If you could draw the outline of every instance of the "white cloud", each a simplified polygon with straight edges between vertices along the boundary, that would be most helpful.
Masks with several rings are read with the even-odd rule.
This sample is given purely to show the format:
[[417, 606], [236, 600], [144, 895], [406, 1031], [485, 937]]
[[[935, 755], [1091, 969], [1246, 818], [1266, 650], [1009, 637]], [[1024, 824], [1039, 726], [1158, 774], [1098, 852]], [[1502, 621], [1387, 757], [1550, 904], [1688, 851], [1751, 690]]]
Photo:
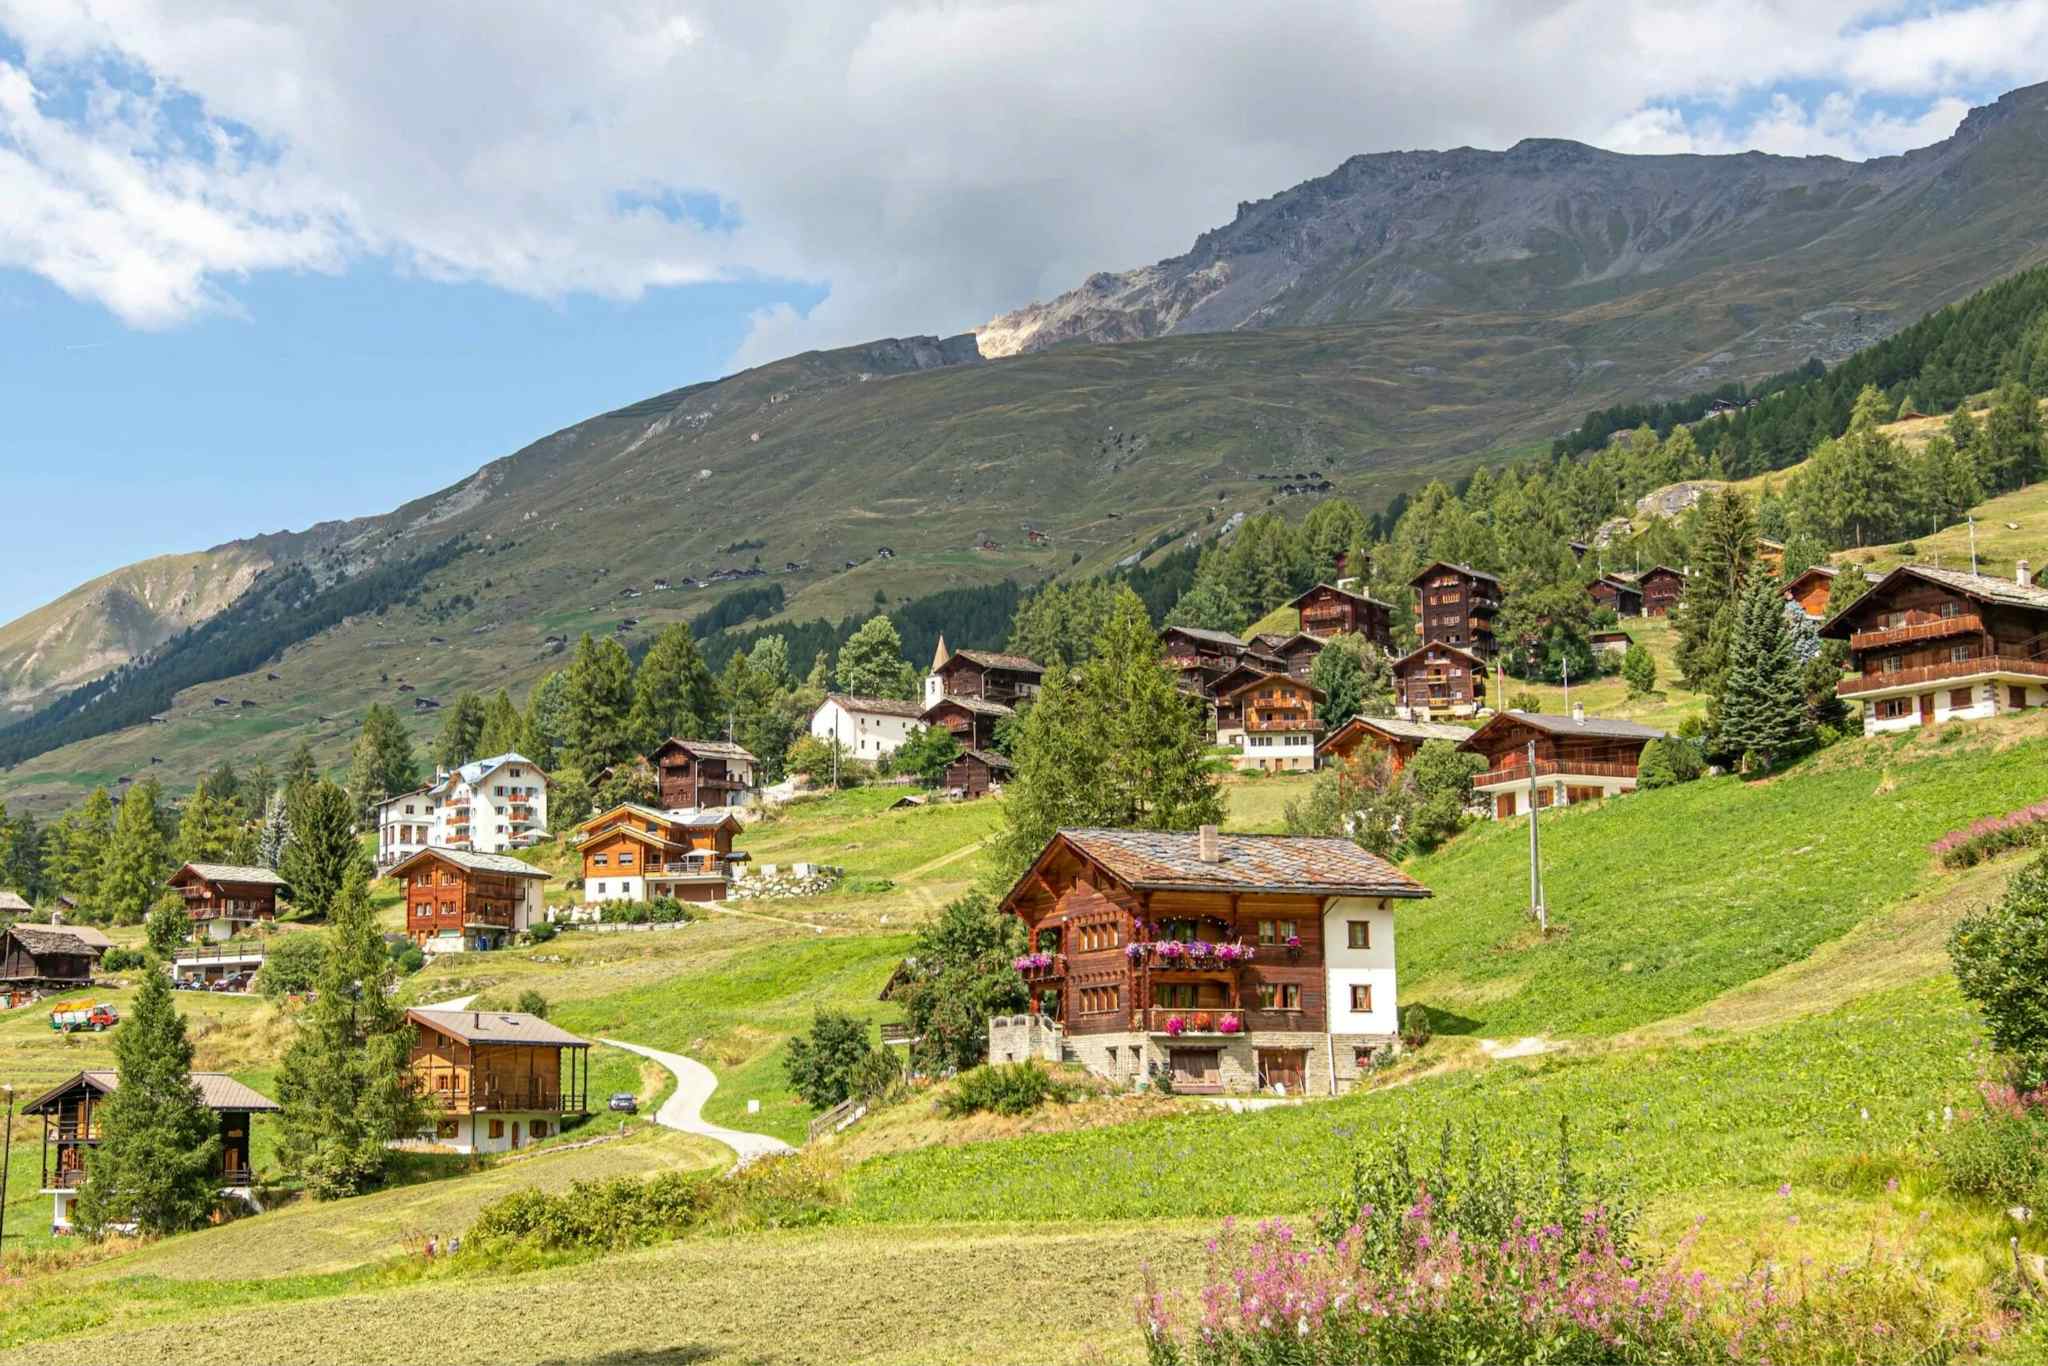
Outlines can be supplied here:
[[[1328, 170], [1351, 153], [1402, 147], [1504, 146], [1526, 135], [1578, 137], [1626, 150], [1881, 154], [1945, 136], [1965, 107], [1953, 92], [2019, 85], [2048, 65], [2048, 0], [1912, 10], [1870, 0], [1662, 0], [1621, 10], [1609, 0], [1400, 3], [1087, 0], [711, 0], [427, 7], [397, 0], [312, 0], [282, 7], [215, 0], [0, 0], [0, 29], [25, 56], [0, 68], [0, 264], [30, 269], [144, 327], [232, 306], [236, 281], [258, 271], [342, 269], [360, 258], [386, 259], [431, 280], [474, 281], [545, 298], [580, 293], [630, 299], [646, 289], [753, 276], [825, 283], [830, 294], [805, 316], [781, 307], [756, 316], [744, 361], [895, 332], [957, 330], [1082, 278], [1175, 252], [1237, 205]], [[651, 206], [671, 194], [715, 196], [736, 220], [707, 225]], [[1763, 98], [1789, 81], [1830, 93], [1804, 102]]]

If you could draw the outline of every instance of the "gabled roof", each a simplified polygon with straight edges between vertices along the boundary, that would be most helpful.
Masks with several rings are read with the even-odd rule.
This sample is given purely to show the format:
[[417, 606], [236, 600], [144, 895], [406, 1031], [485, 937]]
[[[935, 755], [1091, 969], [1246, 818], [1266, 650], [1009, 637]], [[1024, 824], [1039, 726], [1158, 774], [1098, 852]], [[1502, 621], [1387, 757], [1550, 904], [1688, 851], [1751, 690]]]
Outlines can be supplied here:
[[1217, 836], [1218, 862], [1203, 862], [1197, 832], [1159, 832], [1081, 828], [1060, 830], [1004, 901], [1008, 902], [1062, 841], [1134, 890], [1175, 890], [1419, 898], [1430, 896], [1430, 891], [1387, 861], [1342, 838], [1222, 833]]
[[1006, 705], [971, 696], [947, 694], [918, 714], [921, 720], [948, 705], [955, 705], [973, 714], [1002, 717], [1015, 715], [1014, 709]]
[[999, 652], [962, 649], [953, 652], [951, 659], [964, 659], [987, 668], [1002, 669], [1043, 675], [1045, 671], [1042, 665], [1026, 656]]
[[6, 931], [18, 940], [33, 954], [62, 953], [89, 953], [96, 956], [111, 948], [111, 942], [103, 932], [91, 927], [17, 922]]
[[419, 787], [407, 792], [393, 795], [384, 799], [378, 804], [380, 808], [402, 801], [423, 796], [428, 794], [435, 790], [432, 785]]
[[1654, 574], [1662, 573], [1667, 574], [1683, 579], [1687, 577], [1684, 571], [1659, 563], [1639, 572], [1635, 576], [1635, 581], [1639, 584]]
[[1464, 727], [1438, 723], [1411, 721], [1388, 717], [1354, 716], [1318, 743], [1317, 754], [1329, 753], [1350, 737], [1366, 732], [1373, 732], [1390, 739], [1413, 742], [1419, 745], [1434, 739], [1460, 743], [1474, 732]]
[[1458, 656], [1478, 667], [1485, 667], [1485, 661], [1479, 656], [1468, 650], [1442, 641], [1432, 640], [1406, 655], [1392, 661], [1389, 668], [1398, 669], [1432, 650], [1444, 651]]
[[969, 758], [979, 761], [992, 769], [1011, 770], [1014, 766], [1008, 758], [996, 752], [973, 748], [969, 748], [962, 751], [960, 758]]
[[280, 875], [268, 868], [212, 863], [188, 862], [174, 872], [167, 885], [177, 885], [188, 873], [202, 881], [272, 886], [281, 888], [288, 885]]
[[[275, 1112], [281, 1109], [278, 1103], [229, 1075], [217, 1072], [191, 1072], [189, 1078], [199, 1091], [203, 1105], [215, 1111]], [[27, 1104], [22, 1112], [26, 1114], [46, 1113], [49, 1106], [83, 1086], [101, 1095], [109, 1094], [118, 1088], [120, 1074], [112, 1070], [81, 1071]]]
[[12, 891], [0, 890], [0, 914], [23, 914], [33, 912], [33, 905], [19, 894]]
[[1260, 633], [1254, 637], [1254, 642], [1269, 653], [1277, 656], [1281, 651], [1298, 644], [1309, 647], [1318, 653], [1328, 645], [1324, 639], [1306, 631], [1297, 631], [1290, 634], [1271, 632]]
[[390, 869], [388, 875], [396, 878], [415, 864], [425, 860], [439, 859], [470, 871], [549, 880], [553, 875], [509, 855], [480, 853], [436, 846], [424, 849], [399, 862]]
[[1420, 587], [1424, 579], [1439, 570], [1448, 570], [1477, 579], [1499, 585], [1500, 581], [1498, 577], [1463, 564], [1443, 561], [1436, 561], [1427, 566], [1410, 580], [1410, 586]]
[[1614, 574], [1602, 574], [1595, 582], [1594, 586], [1604, 583], [1620, 591], [1640, 595], [1642, 591], [1640, 584], [1634, 581], [1620, 577]]
[[1287, 606], [1298, 609], [1308, 598], [1324, 591], [1391, 611], [1391, 605], [1379, 601], [1366, 594], [1343, 588], [1327, 582], [1319, 582], [1289, 602]]
[[2022, 585], [2012, 580], [1962, 571], [1910, 564], [1898, 566], [1879, 580], [1864, 594], [1825, 622], [1819, 629], [1819, 634], [1839, 638], [1850, 633], [1846, 624], [1861, 610], [1876, 603], [1894, 584], [1910, 578], [1934, 584], [1979, 602], [2028, 610], [2048, 612], [2048, 589], [2037, 585]]
[[656, 746], [649, 758], [671, 749], [679, 749], [695, 758], [735, 760], [750, 763], [758, 762], [756, 757], [742, 746], [728, 742], [712, 740], [685, 740], [673, 736]]
[[1228, 632], [1185, 626], [1167, 626], [1161, 630], [1161, 635], [1180, 634], [1202, 641], [1227, 647], [1234, 650], [1242, 650], [1248, 642]]
[[449, 1010], [416, 1008], [406, 1012], [409, 1019], [466, 1043], [515, 1044], [540, 1047], [575, 1048], [590, 1047], [590, 1042], [568, 1032], [535, 1015], [525, 1013], [475, 1010]]
[[923, 711], [922, 703], [912, 700], [861, 696], [837, 693], [828, 693], [825, 700], [830, 703], [836, 703], [847, 711], [916, 719]]
[[463, 780], [474, 786], [501, 767], [517, 764], [533, 768], [536, 775], [545, 781], [546, 776], [533, 761], [516, 752], [508, 752], [463, 765], [457, 772]]
[[[1220, 679], [1216, 695], [1219, 699], [1231, 697], [1267, 682], [1283, 682], [1306, 691], [1316, 701], [1325, 700], [1326, 694], [1303, 679], [1298, 678], [1287, 672], [1253, 669], [1247, 666], [1243, 666]], [[1227, 688], [1222, 686], [1242, 673], [1251, 674], [1245, 680]]]
[[1649, 741], [1666, 737], [1664, 731], [1637, 723], [1618, 719], [1510, 711], [1496, 714], [1470, 735], [1460, 747], [1473, 752], [1485, 752], [1479, 742], [1485, 737], [1509, 728], [1518, 723], [1552, 736]]

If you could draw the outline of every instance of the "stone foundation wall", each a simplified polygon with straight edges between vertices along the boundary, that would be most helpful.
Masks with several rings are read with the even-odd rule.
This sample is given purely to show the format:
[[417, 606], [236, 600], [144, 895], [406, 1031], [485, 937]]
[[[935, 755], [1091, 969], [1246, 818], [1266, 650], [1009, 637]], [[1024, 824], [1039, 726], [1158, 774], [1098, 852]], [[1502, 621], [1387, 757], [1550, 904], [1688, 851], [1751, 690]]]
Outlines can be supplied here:
[[1057, 1062], [1061, 1056], [1061, 1031], [1051, 1022], [1038, 1015], [993, 1016], [989, 1023], [989, 1059], [991, 1063], [1006, 1063], [1030, 1060]]
[[1262, 1049], [1297, 1049], [1305, 1051], [1303, 1095], [1318, 1096], [1333, 1095], [1331, 1062], [1334, 1054], [1336, 1093], [1351, 1090], [1364, 1070], [1359, 1063], [1360, 1051], [1398, 1053], [1400, 1041], [1394, 1036], [1366, 1035], [1329, 1036], [1310, 1032], [1259, 1031], [1250, 1035], [1184, 1035], [1176, 1039], [1142, 1032], [1066, 1035], [1063, 1041], [1079, 1062], [1098, 1076], [1130, 1087], [1170, 1070], [1171, 1048], [1214, 1048], [1218, 1054], [1219, 1081], [1225, 1094], [1248, 1094], [1258, 1092], [1258, 1052]]

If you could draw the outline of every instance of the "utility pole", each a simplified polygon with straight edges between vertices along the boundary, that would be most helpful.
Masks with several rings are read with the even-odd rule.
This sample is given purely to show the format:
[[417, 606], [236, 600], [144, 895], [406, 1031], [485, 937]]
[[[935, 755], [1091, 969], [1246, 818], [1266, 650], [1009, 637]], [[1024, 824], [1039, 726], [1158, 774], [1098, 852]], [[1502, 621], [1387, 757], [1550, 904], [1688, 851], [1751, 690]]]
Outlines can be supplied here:
[[1978, 574], [1978, 561], [1974, 529], [1974, 516], [1968, 516], [1969, 539], [1971, 558], [1971, 572], [1973, 576]]
[[1564, 708], [1567, 715], [1571, 713], [1569, 690], [1569, 656], [1561, 656], [1563, 675]]
[[13, 1109], [15, 1092], [12, 1084], [0, 1085], [0, 1096], [4, 1096], [5, 1108], [5, 1139], [0, 1141], [0, 1263], [4, 1263], [5, 1237], [4, 1227], [8, 1168], [11, 1162], [11, 1138], [14, 1113]]
[[1547, 938], [1547, 914], [1541, 877], [1537, 793], [1537, 767], [1536, 744], [1532, 739], [1527, 746], [1527, 760], [1529, 768], [1529, 787], [1530, 817], [1529, 821], [1531, 912], [1538, 921], [1540, 933]]

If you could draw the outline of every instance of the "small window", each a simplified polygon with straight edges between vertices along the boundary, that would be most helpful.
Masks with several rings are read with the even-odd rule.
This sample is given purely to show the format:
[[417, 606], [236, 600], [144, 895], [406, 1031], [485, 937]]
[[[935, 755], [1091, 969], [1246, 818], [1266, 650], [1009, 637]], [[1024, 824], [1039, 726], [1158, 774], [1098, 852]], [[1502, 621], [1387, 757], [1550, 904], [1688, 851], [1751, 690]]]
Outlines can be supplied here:
[[1356, 950], [1371, 949], [1370, 921], [1354, 920], [1347, 922], [1347, 936], [1348, 948]]
[[596, 885], [596, 893], [601, 896], [606, 893], [606, 883], [600, 880]]
[[1372, 1007], [1371, 984], [1351, 984], [1350, 989], [1351, 1010], [1355, 1013], [1371, 1013]]
[[1950, 647], [1950, 661], [1956, 663], [1966, 662], [1974, 657], [1973, 647], [1965, 644], [1960, 644]]
[[1903, 666], [1902, 656], [1894, 654], [1885, 657], [1882, 663], [1882, 671], [1887, 674], [1900, 672]]
[[503, 1138], [505, 1134], [505, 1122], [500, 1119], [491, 1119], [489, 1123], [489, 1137], [493, 1139]]
[[530, 1137], [543, 1138], [549, 1136], [549, 1121], [543, 1120], [533, 1120], [529, 1122]]
[[592, 865], [598, 867], [607, 867], [609, 864], [609, 855], [600, 853], [592, 856]]
[[436, 1122], [436, 1138], [443, 1140], [453, 1140], [459, 1136], [459, 1121], [444, 1119]]
[[622, 851], [619, 856], [618, 863], [623, 867], [631, 865], [635, 862], [635, 857], [633, 853], [629, 851]]
[[1955, 689], [1950, 692], [1949, 699], [1949, 707], [1952, 711], [1968, 709], [1974, 704], [1971, 689]]
[[1288, 983], [1261, 983], [1256, 987], [1260, 1009], [1290, 1011], [1300, 1010], [1300, 988], [1298, 984]]

